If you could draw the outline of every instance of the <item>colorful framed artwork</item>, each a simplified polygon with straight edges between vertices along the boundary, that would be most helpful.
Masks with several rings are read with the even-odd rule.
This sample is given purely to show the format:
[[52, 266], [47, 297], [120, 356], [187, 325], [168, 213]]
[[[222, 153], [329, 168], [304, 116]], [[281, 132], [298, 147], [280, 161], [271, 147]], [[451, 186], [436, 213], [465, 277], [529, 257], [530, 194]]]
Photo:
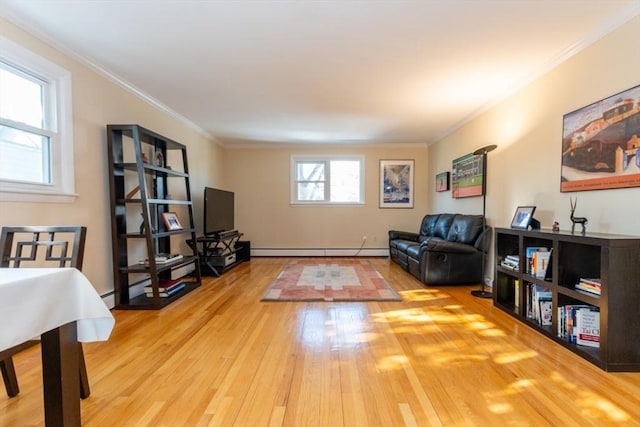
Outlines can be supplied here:
[[449, 190], [450, 180], [450, 174], [447, 170], [447, 172], [443, 172], [436, 175], [436, 192], [442, 192], [447, 191]]
[[380, 185], [379, 208], [413, 208], [414, 202], [413, 198], [414, 168], [414, 160], [380, 160]]
[[480, 196], [484, 194], [485, 188], [483, 155], [475, 155], [471, 153], [453, 160], [451, 176], [451, 180], [452, 198], [458, 198]]
[[640, 85], [563, 115], [562, 137], [562, 160], [560, 191], [567, 192], [636, 187], [640, 186]]

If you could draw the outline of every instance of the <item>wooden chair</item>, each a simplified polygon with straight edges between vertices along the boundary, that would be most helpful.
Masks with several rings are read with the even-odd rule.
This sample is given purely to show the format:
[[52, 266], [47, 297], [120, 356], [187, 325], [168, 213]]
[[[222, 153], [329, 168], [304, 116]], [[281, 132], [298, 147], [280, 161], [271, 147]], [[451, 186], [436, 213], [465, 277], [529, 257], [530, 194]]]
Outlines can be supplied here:
[[[24, 227], [3, 227], [0, 236], [0, 267], [8, 268], [31, 267], [73, 267], [82, 270], [86, 233], [86, 226], [26, 226]], [[0, 368], [8, 396], [13, 397], [20, 393], [12, 356], [29, 347], [40, 342], [35, 340], [26, 342], [0, 352]], [[90, 395], [90, 391], [83, 352], [81, 343], [79, 343], [79, 361], [81, 398], [86, 398]]]

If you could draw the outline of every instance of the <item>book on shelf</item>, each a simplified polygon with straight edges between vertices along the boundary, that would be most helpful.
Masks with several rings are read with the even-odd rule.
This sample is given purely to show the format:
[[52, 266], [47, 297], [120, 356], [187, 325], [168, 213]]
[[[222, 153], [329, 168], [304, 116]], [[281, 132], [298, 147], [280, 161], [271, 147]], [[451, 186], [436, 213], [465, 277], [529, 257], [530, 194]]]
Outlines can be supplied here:
[[[168, 297], [173, 295], [180, 291], [186, 287], [186, 283], [181, 283], [167, 291], [160, 291], [159, 289], [159, 296], [162, 297]], [[145, 287], [145, 293], [147, 297], [153, 297], [153, 291], [147, 291]]]
[[526, 263], [525, 268], [525, 273], [535, 276], [534, 258], [538, 252], [548, 252], [550, 248], [542, 247], [525, 247], [525, 259]]
[[518, 270], [519, 268], [519, 257], [516, 255], [507, 255], [506, 257], [501, 260], [501, 266], [508, 269], [513, 270]]
[[537, 278], [545, 279], [551, 262], [552, 249], [547, 251], [538, 251], [533, 254], [533, 270], [532, 274]]
[[520, 305], [520, 283], [518, 279], [514, 280], [514, 306], [516, 310], [518, 310]]
[[600, 314], [597, 309], [587, 308], [582, 308], [577, 310], [576, 315], [576, 344], [597, 348], [600, 346]]
[[592, 295], [601, 296], [601, 284], [599, 279], [589, 279], [581, 278], [579, 282], [575, 286], [575, 290]]
[[527, 294], [526, 309], [527, 317], [542, 325], [543, 317], [541, 309], [543, 305], [545, 309], [551, 310], [551, 306], [547, 307], [545, 303], [541, 305], [542, 300], [551, 303], [552, 297], [552, 292], [548, 289], [542, 286], [531, 283], [527, 284]]
[[[178, 286], [184, 283], [182, 279], [160, 279], [158, 282], [158, 290], [165, 292], [169, 291]], [[150, 292], [154, 289], [152, 283], [144, 286], [145, 292]]]
[[[175, 262], [180, 260], [184, 258], [182, 254], [170, 254], [160, 253], [155, 255], [155, 263], [158, 264], [165, 264]], [[139, 261], [139, 264], [143, 264], [148, 265], [148, 257], [147, 259]]]
[[598, 323], [599, 321], [599, 312], [597, 307], [585, 304], [570, 304], [558, 307], [557, 333], [558, 337], [566, 340], [575, 344], [577, 344], [579, 332], [578, 331], [578, 318], [580, 317], [581, 327], [584, 320], [581, 315], [577, 315], [580, 310], [585, 310], [598, 312]]

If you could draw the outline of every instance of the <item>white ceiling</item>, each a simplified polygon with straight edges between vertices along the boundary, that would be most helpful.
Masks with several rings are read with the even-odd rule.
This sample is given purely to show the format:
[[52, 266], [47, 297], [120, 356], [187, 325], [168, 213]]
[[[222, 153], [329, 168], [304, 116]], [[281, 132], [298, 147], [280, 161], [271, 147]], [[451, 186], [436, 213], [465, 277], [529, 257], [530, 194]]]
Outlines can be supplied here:
[[82, 59], [166, 109], [192, 123], [224, 145], [273, 142], [316, 143], [432, 143], [499, 100], [640, 13], [640, 0], [351, 0], [210, 1], [198, 0], [0, 0], [0, 14], [51, 44]]

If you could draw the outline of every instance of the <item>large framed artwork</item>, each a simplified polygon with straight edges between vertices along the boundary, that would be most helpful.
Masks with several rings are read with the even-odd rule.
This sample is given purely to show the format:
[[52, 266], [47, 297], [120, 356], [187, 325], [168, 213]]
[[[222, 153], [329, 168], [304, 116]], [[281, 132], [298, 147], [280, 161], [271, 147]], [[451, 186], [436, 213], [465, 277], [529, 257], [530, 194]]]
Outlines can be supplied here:
[[485, 185], [484, 184], [484, 167], [482, 155], [475, 155], [471, 153], [453, 160], [452, 167], [451, 178], [452, 198], [459, 198], [479, 196], [484, 194]]
[[413, 208], [414, 203], [413, 199], [414, 167], [414, 160], [380, 160], [380, 208]]
[[635, 187], [640, 186], [640, 85], [563, 115], [561, 192], [566, 192]]

